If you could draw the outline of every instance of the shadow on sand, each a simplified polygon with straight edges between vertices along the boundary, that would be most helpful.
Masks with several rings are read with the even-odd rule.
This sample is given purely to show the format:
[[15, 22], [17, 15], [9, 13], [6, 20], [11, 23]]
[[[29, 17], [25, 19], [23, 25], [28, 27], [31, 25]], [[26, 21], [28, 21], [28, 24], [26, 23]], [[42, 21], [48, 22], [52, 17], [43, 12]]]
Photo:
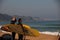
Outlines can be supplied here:
[[1, 38], [0, 36], [0, 40], [13, 40], [11, 35], [7, 34], [3, 35]]

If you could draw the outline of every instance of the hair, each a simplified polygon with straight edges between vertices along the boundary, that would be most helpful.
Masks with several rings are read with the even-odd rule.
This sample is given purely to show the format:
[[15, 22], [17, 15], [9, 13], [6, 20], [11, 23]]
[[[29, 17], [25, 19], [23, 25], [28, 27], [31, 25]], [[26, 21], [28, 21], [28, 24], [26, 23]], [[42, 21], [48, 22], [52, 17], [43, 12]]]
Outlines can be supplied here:
[[11, 24], [15, 24], [17, 22], [16, 17], [12, 17], [11, 22]]
[[18, 22], [21, 22], [23, 20], [20, 18], [19, 17]]

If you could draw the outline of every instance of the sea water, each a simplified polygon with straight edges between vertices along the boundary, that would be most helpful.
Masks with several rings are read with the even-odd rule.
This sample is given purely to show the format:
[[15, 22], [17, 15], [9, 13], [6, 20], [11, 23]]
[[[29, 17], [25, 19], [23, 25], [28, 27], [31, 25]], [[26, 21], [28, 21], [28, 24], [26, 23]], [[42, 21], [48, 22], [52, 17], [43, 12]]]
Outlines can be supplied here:
[[[23, 22], [23, 24], [27, 24], [28, 25], [32, 28], [36, 29], [42, 33], [54, 35], [58, 35], [60, 32], [60, 21], [41, 21], [37, 22]], [[0, 22], [0, 25], [9, 24], [11, 22], [8, 21], [4, 21], [6, 22]]]

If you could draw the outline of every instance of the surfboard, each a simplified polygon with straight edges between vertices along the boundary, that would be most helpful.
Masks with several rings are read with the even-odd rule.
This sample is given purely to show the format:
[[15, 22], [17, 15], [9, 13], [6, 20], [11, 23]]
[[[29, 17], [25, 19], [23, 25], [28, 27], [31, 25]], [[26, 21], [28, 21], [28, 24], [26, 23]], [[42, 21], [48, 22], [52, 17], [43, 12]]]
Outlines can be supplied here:
[[21, 26], [16, 24], [5, 24], [7, 25], [3, 25], [1, 29], [8, 32], [15, 32], [19, 34], [24, 34], [30, 36], [39, 36], [40, 34], [38, 30], [34, 29], [27, 25], [23, 24], [24, 32], [23, 31]]

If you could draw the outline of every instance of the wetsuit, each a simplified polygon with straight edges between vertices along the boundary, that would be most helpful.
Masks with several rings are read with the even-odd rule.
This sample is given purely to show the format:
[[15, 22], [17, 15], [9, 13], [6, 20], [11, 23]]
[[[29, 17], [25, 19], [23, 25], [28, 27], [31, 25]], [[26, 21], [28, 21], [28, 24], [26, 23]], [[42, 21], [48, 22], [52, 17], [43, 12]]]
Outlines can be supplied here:
[[[23, 40], [23, 34], [18, 34], [19, 38], [18, 40]], [[19, 22], [18, 25], [20, 25], [22, 28], [23, 29], [22, 23]]]
[[[24, 29], [22, 24], [22, 20], [20, 18], [18, 21], [18, 25], [20, 25], [24, 33]], [[17, 34], [19, 35], [19, 39], [17, 40], [23, 40], [23, 34]]]
[[[12, 36], [13, 40], [15, 40], [15, 34], [17, 33], [13, 32], [12, 31]], [[15, 20], [11, 20], [11, 23], [9, 24], [15, 24], [16, 22], [16, 18]]]

